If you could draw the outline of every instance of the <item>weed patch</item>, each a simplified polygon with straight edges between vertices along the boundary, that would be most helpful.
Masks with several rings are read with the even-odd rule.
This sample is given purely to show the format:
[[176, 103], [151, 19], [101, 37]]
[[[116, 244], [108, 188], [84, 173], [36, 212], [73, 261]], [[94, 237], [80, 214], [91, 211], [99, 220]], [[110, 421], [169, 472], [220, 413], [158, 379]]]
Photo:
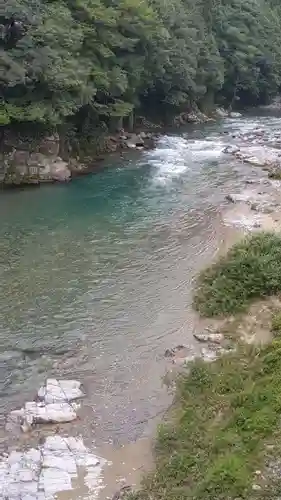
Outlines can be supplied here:
[[203, 315], [207, 317], [233, 314], [239, 312], [245, 311], [253, 299], [263, 298], [277, 293], [281, 291], [281, 236], [273, 233], [260, 233], [254, 235], [235, 245], [226, 255], [200, 275], [194, 301], [195, 308]]

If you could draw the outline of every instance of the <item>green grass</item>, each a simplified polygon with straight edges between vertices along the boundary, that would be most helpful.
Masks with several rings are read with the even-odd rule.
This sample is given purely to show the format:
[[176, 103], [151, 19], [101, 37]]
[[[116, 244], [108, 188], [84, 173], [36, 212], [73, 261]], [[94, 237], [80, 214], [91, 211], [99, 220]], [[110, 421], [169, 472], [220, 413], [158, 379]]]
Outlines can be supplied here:
[[[281, 338], [281, 313], [275, 314], [272, 320], [272, 328], [276, 338], [267, 346], [237, 345], [236, 351], [221, 357], [213, 363], [196, 362], [191, 365], [190, 371], [180, 376], [178, 380], [175, 403], [168, 422], [160, 427], [156, 444], [156, 464], [154, 472], [145, 478], [141, 489], [132, 495], [132, 500], [281, 500]], [[201, 274], [194, 302], [200, 313], [206, 316], [226, 315], [244, 311], [254, 299], [259, 299], [281, 291], [281, 236], [269, 233], [261, 233], [246, 239], [232, 248], [227, 255]], [[271, 459], [277, 464], [278, 474], [272, 475], [267, 467]], [[256, 475], [256, 471], [262, 471], [262, 475]]]
[[[223, 357], [211, 364], [196, 362], [192, 367], [189, 375], [185, 375], [179, 379], [175, 405], [170, 422], [161, 426], [156, 447], [156, 470], [144, 480], [143, 488], [134, 495], [135, 500], [224, 500], [266, 498], [281, 498], [262, 485], [260, 492], [254, 491], [251, 486], [259, 481], [255, 475], [255, 470], [262, 470], [267, 451], [266, 443], [281, 441], [280, 417], [281, 413], [281, 341], [275, 340], [272, 344], [265, 347], [239, 346], [236, 352]], [[274, 485], [280, 493], [280, 480], [278, 485]]]
[[246, 310], [252, 300], [275, 294], [281, 291], [281, 236], [273, 233], [260, 233], [246, 239], [240, 243], [236, 244], [226, 255], [200, 275], [194, 301], [194, 305], [201, 315], [211, 317], [232, 314]]
[[280, 312], [273, 314], [271, 330], [273, 333], [275, 338], [281, 336], [281, 312]]

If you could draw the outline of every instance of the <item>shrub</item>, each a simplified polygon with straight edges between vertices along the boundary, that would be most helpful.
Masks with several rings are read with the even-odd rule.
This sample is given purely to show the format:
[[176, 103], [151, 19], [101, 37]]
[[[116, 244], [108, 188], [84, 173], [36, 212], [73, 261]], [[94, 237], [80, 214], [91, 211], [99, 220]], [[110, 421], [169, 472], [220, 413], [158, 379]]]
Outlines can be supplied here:
[[239, 312], [245, 310], [253, 299], [262, 298], [266, 296], [275, 294], [281, 290], [281, 235], [263, 232], [249, 237], [234, 246], [227, 254], [216, 263], [206, 270], [202, 272], [199, 278], [198, 287], [197, 291], [195, 295], [194, 304], [197, 310], [204, 316], [211, 316], [226, 315]]

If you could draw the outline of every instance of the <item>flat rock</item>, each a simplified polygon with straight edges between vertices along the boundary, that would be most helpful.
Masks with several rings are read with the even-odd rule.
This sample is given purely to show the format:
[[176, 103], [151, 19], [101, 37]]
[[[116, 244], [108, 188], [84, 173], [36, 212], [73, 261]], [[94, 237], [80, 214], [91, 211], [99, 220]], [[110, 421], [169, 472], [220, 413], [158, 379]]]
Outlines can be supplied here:
[[196, 333], [193, 335], [196, 340], [203, 343], [208, 343], [208, 342], [217, 344], [221, 344], [222, 343], [224, 339], [224, 335], [220, 333], [210, 333], [196, 334]]
[[242, 117], [242, 114], [238, 112], [230, 112], [229, 115], [231, 118], [238, 118]]
[[246, 157], [246, 155], [243, 159], [244, 162], [249, 163], [255, 166], [266, 166], [267, 164], [266, 160], [261, 159], [254, 157]]
[[82, 472], [81, 479], [85, 484], [85, 488], [88, 488], [92, 498], [96, 498], [98, 491], [102, 484], [102, 478], [101, 473], [106, 461], [98, 457], [87, 449], [81, 439], [77, 439], [73, 437], [67, 437], [63, 438], [58, 435], [47, 437], [45, 443], [37, 449], [32, 448], [24, 452], [12, 451], [9, 456], [0, 463], [0, 498], [11, 500], [55, 500], [57, 494], [66, 491], [75, 490], [75, 483], [78, 477], [80, 467]]
[[36, 402], [26, 402], [23, 408], [10, 412], [7, 422], [6, 427], [7, 430], [13, 430], [13, 428], [20, 426], [23, 432], [27, 432], [32, 429], [33, 426], [37, 424], [43, 424], [64, 423], [74, 421], [77, 417], [76, 409], [70, 403], [66, 402], [45, 404], [44, 402]]
[[223, 149], [223, 153], [228, 154], [234, 154], [239, 152], [240, 150], [240, 148], [238, 146], [234, 145], [228, 145], [227, 147]]
[[84, 396], [83, 392], [81, 390], [81, 382], [74, 380], [65, 380], [47, 379], [45, 386], [41, 387], [38, 392], [38, 398], [46, 403], [46, 404], [60, 402], [69, 402]]

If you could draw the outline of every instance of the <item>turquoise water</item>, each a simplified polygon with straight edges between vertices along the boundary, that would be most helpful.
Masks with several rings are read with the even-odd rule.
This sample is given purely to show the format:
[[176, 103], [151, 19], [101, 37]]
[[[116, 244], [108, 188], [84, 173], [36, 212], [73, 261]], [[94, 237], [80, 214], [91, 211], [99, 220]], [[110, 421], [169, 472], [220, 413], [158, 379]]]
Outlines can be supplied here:
[[154, 151], [128, 155], [125, 159], [109, 157], [102, 172], [76, 179], [67, 185], [59, 185], [0, 193], [1, 225], [0, 229], [1, 273], [0, 308], [0, 412], [3, 417], [9, 409], [17, 407], [35, 393], [42, 380], [48, 375], [79, 378], [86, 388], [89, 426], [94, 430], [97, 441], [124, 441], [136, 438], [143, 433], [146, 422], [166, 404], [166, 390], [162, 386], [160, 377], [164, 370], [163, 355], [165, 349], [176, 344], [192, 342], [191, 291], [194, 276], [216, 250], [220, 236], [219, 209], [226, 193], [249, 173], [249, 167], [229, 167], [229, 158], [221, 153], [230, 132], [244, 127], [257, 125], [254, 118], [239, 121], [227, 120], [222, 124], [207, 125], [162, 137]]

